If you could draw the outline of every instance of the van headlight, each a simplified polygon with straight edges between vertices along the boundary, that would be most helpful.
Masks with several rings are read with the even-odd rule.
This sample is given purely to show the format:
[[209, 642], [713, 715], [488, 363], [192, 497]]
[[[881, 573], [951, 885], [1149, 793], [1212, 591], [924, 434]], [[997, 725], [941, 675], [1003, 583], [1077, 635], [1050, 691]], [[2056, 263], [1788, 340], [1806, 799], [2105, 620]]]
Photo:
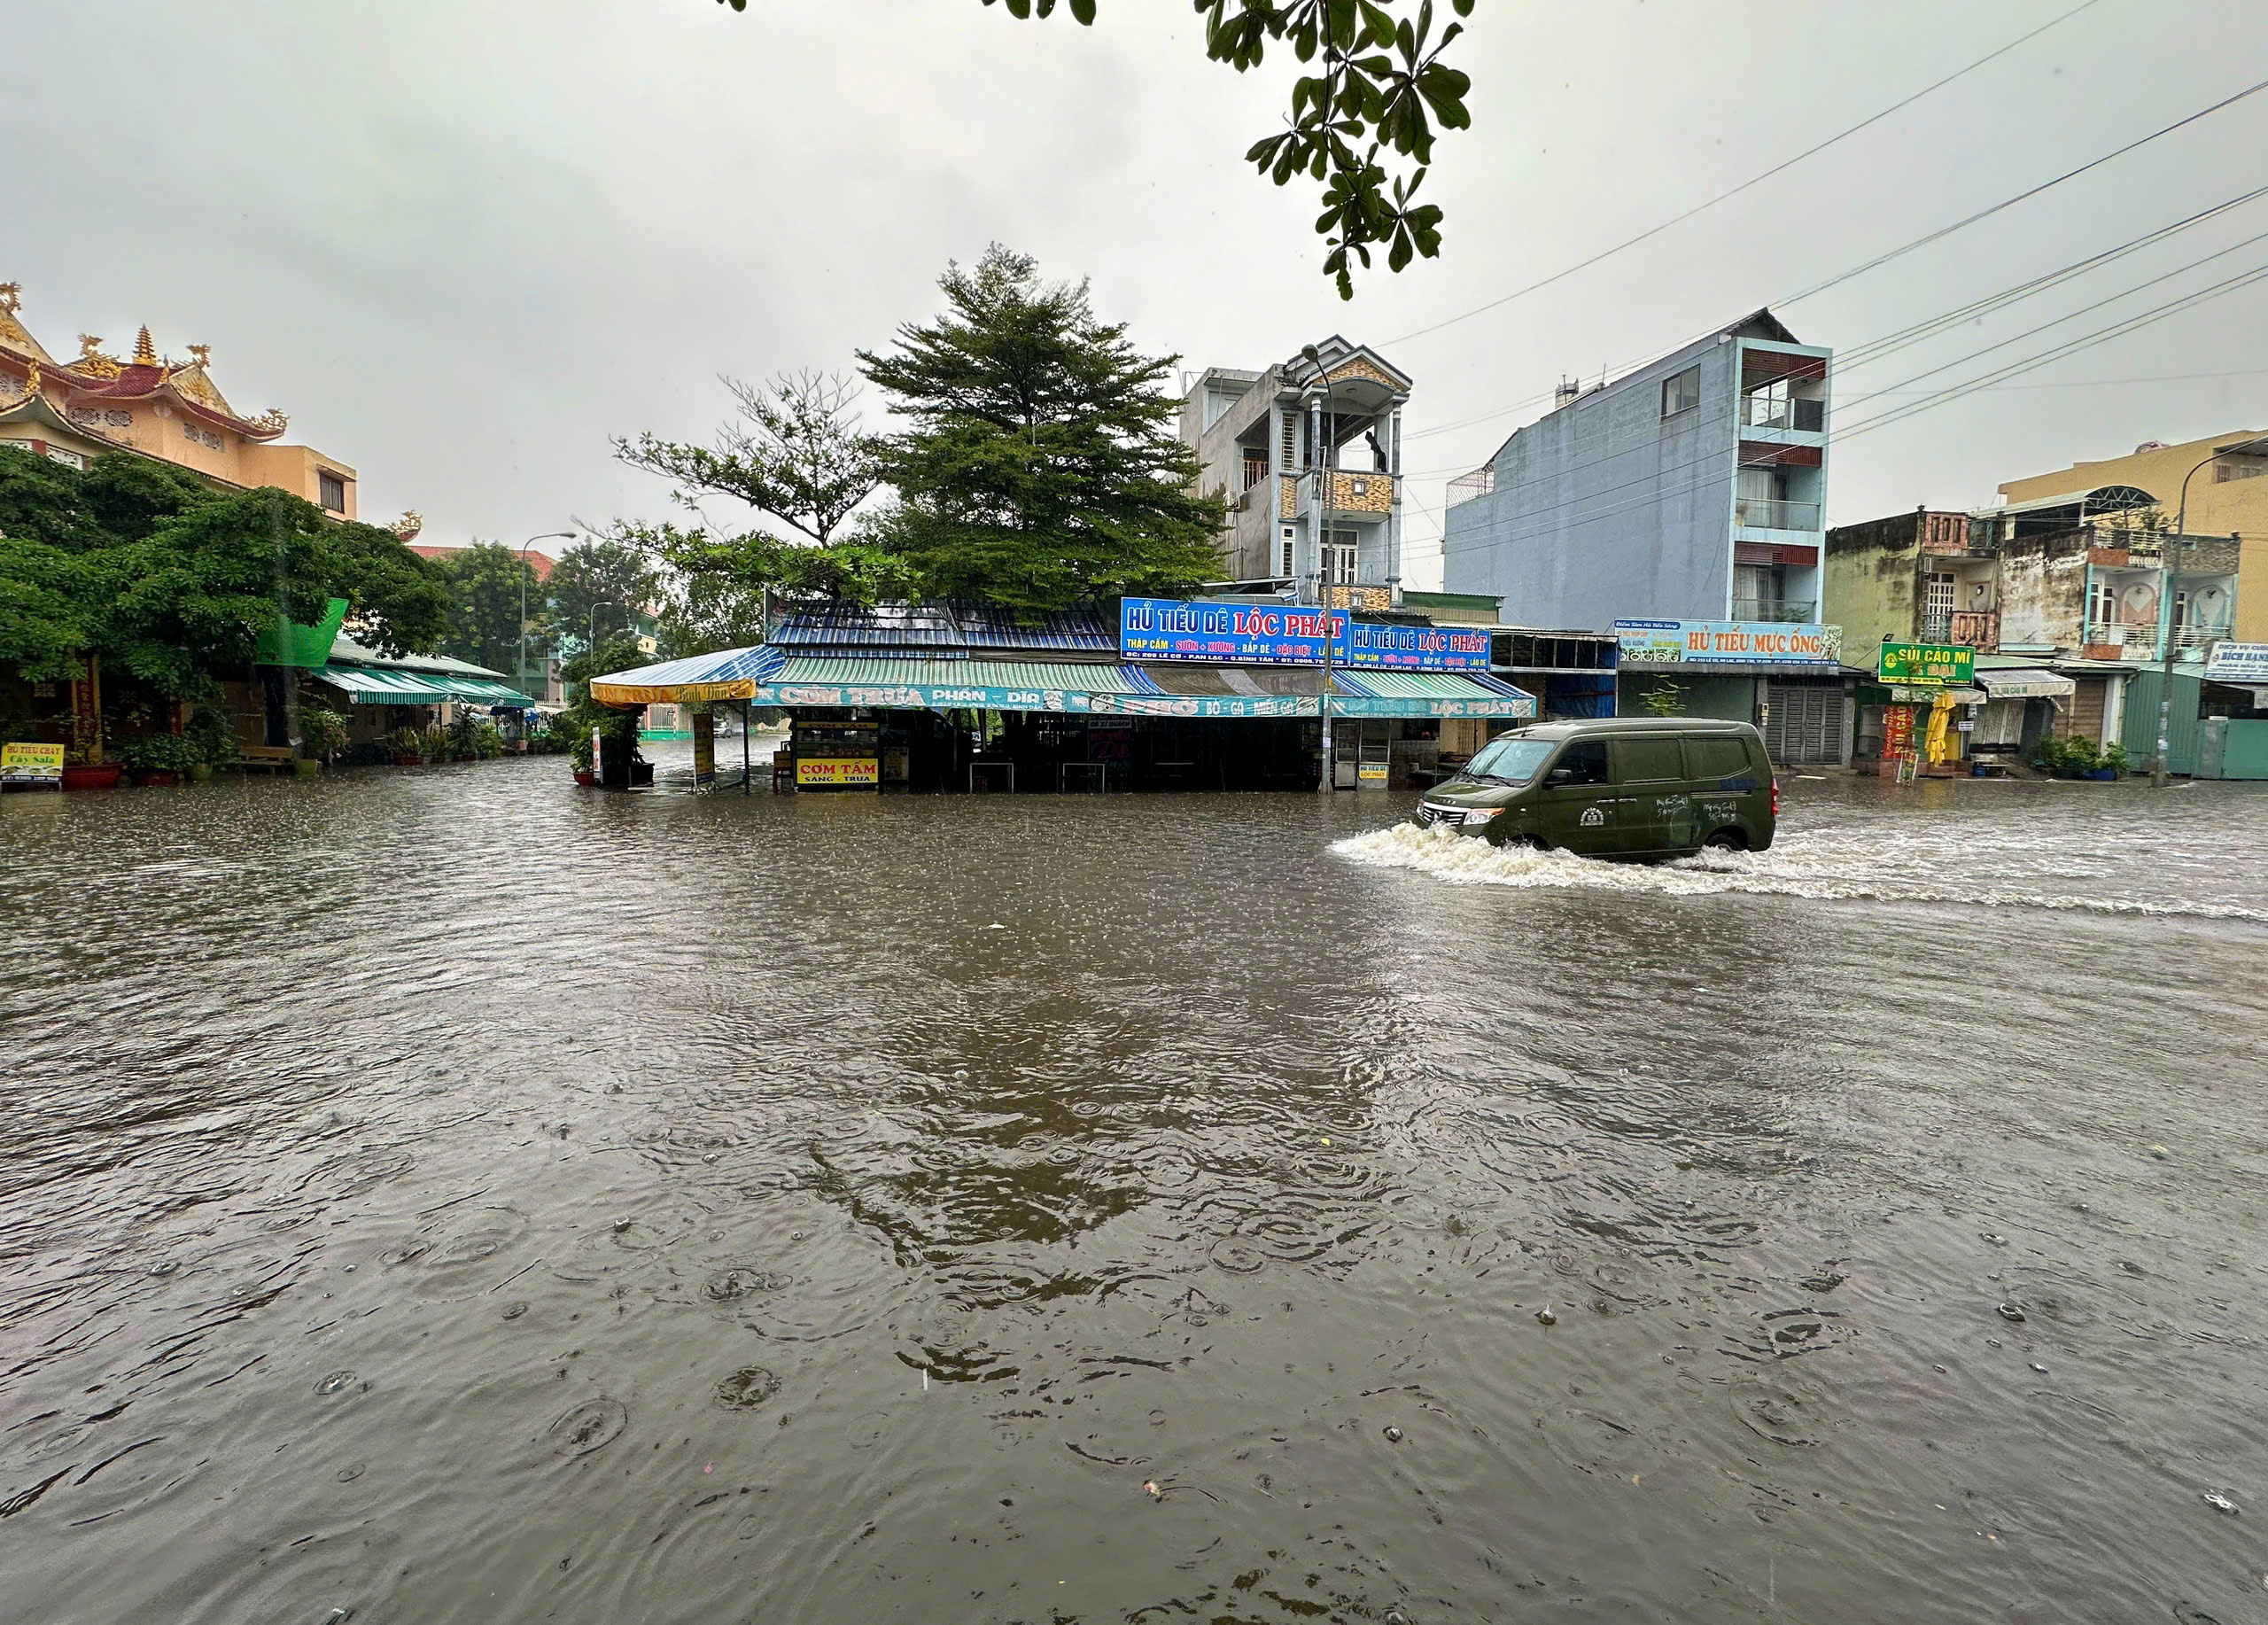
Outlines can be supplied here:
[[1507, 810], [1502, 807], [1469, 808], [1464, 812], [1464, 823], [1468, 827], [1486, 824], [1502, 815]]

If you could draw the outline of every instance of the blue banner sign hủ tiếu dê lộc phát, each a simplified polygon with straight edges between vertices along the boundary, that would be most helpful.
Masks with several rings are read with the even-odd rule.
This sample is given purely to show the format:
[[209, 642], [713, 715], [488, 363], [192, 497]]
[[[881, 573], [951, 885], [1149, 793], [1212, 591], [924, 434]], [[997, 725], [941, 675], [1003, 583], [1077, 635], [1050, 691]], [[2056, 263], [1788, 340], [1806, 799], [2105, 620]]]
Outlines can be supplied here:
[[[1122, 601], [1121, 653], [1125, 659], [1311, 665], [1324, 662], [1324, 610], [1316, 606], [1129, 598]], [[1487, 629], [1441, 627], [1359, 621], [1343, 610], [1334, 610], [1331, 658], [1347, 666], [1436, 671], [1487, 671], [1491, 658]]]

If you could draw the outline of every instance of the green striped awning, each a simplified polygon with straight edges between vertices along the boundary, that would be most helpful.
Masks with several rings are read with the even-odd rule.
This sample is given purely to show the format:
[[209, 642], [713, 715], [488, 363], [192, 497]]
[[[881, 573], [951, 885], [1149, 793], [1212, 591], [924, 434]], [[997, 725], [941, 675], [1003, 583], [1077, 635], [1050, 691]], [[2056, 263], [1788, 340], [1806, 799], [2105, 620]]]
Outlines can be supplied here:
[[318, 680], [345, 691], [352, 704], [430, 706], [453, 701], [526, 709], [535, 703], [507, 684], [492, 680], [439, 672], [419, 672], [401, 668], [335, 665], [328, 665], [310, 673]]

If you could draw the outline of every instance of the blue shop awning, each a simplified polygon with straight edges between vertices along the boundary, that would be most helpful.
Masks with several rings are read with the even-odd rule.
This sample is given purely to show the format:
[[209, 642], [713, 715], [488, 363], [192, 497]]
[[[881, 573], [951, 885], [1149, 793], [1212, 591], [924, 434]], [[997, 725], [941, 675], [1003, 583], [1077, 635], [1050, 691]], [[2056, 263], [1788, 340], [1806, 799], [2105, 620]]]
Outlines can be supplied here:
[[1356, 668], [1333, 672], [1332, 714], [1351, 717], [1529, 719], [1537, 714], [1534, 696], [1489, 674], [1432, 673]]
[[623, 707], [661, 703], [696, 703], [759, 698], [757, 689], [784, 664], [785, 656], [771, 646], [760, 645], [679, 658], [591, 679], [588, 687], [592, 698], [599, 704]]

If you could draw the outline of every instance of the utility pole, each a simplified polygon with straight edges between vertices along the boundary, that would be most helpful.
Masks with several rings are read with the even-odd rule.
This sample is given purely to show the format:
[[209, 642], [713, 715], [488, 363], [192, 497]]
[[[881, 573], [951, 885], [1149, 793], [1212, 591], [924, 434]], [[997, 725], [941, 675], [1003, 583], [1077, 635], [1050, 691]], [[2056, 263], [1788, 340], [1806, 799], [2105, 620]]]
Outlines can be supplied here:
[[1322, 610], [1323, 654], [1319, 709], [1323, 764], [1319, 790], [1327, 793], [1336, 789], [1332, 701], [1334, 626], [1333, 589], [1328, 563], [1332, 543], [1332, 500], [1335, 495], [1335, 397], [1333, 382], [1323, 367], [1318, 348], [1310, 344], [1303, 347], [1302, 355], [1314, 367], [1324, 389], [1324, 409], [1320, 424], [1324, 449], [1319, 470], [1317, 577]]

